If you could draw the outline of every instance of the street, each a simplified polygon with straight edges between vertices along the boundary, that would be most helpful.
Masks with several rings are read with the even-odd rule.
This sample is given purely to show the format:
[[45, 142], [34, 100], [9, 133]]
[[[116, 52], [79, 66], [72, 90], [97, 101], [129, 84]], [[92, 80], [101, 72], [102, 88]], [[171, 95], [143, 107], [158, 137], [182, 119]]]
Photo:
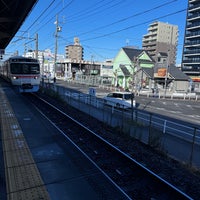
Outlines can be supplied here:
[[[139, 109], [155, 113], [173, 118], [174, 118], [188, 122], [196, 125], [200, 125], [200, 103], [199, 101], [189, 100], [177, 99], [170, 100], [172, 99], [166, 99], [160, 98], [162, 99], [152, 97], [142, 96], [135, 96], [137, 107]], [[78, 84], [74, 83], [70, 83], [62, 80], [57, 80], [56, 84], [61, 85], [67, 88], [69, 88], [69, 90], [73, 90], [88, 94], [89, 90], [92, 86]], [[96, 97], [101, 98], [112, 91], [97, 87], [94, 87], [94, 88], [96, 92]]]
[[150, 98], [139, 96], [136, 97], [136, 101], [139, 105], [138, 108], [144, 110], [174, 118], [178, 119], [195, 124], [196, 124], [200, 125], [200, 102], [195, 101], [181, 100], [175, 100], [152, 98]]

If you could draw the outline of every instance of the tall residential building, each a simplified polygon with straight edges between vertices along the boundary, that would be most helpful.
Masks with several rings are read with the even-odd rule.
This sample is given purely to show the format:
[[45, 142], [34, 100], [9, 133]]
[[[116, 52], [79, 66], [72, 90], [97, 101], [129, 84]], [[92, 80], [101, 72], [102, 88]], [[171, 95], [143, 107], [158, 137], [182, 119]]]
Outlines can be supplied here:
[[178, 40], [178, 26], [156, 21], [149, 25], [147, 34], [143, 36], [142, 44], [142, 48], [148, 52], [150, 56], [154, 59], [156, 63], [160, 62], [159, 59], [159, 55], [164, 53], [167, 55], [166, 62], [170, 65], [175, 65], [176, 63], [177, 48]]
[[65, 47], [66, 57], [66, 58], [71, 60], [73, 62], [77, 62], [77, 63], [83, 60], [83, 47], [80, 45], [79, 38], [75, 37], [77, 38], [74, 38], [74, 43], [73, 45], [69, 45]]
[[184, 73], [191, 77], [195, 81], [200, 81], [200, 0], [188, 0], [187, 18], [186, 21], [185, 34], [182, 59], [182, 64], [181, 68]]

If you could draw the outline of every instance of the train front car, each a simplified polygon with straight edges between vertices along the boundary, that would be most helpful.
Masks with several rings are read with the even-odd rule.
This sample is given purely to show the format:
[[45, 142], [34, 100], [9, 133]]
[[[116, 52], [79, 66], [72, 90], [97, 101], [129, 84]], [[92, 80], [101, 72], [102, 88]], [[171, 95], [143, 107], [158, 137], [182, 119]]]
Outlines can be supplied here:
[[36, 92], [39, 90], [40, 78], [40, 66], [38, 60], [33, 58], [19, 57], [13, 57], [9, 59], [9, 78], [12, 84], [13, 85], [18, 87], [19, 88], [19, 92]]

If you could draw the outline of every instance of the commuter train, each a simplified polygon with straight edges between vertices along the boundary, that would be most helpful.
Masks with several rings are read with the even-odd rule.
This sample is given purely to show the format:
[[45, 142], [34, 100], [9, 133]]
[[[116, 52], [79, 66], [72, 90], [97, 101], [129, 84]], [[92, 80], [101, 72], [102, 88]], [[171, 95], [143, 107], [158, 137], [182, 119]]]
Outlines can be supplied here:
[[37, 59], [32, 58], [28, 58], [20, 56], [13, 56], [15, 57], [11, 57], [2, 64], [0, 72], [1, 76], [8, 81], [12, 83], [11, 84], [19, 89], [19, 92], [36, 92], [39, 90], [40, 78], [40, 65]]

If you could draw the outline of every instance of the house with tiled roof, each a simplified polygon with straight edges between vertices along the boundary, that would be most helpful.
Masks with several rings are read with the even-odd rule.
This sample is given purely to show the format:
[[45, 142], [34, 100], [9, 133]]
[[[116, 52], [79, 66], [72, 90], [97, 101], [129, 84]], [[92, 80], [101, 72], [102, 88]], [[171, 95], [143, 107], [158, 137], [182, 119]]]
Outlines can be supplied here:
[[156, 84], [163, 85], [163, 89], [166, 81], [166, 87], [172, 92], [188, 92], [189, 90], [189, 85], [191, 80], [190, 77], [183, 73], [180, 69], [175, 66], [167, 66], [169, 67], [165, 67], [157, 68], [157, 72], [154, 68], [154, 80]]
[[185, 74], [177, 67], [173, 65], [168, 66], [167, 58], [167, 54], [162, 56], [163, 59], [162, 62], [158, 62], [154, 67], [154, 79], [155, 87], [157, 87], [159, 85], [167, 88], [172, 92], [188, 92], [190, 87], [191, 80], [190, 77]]

